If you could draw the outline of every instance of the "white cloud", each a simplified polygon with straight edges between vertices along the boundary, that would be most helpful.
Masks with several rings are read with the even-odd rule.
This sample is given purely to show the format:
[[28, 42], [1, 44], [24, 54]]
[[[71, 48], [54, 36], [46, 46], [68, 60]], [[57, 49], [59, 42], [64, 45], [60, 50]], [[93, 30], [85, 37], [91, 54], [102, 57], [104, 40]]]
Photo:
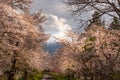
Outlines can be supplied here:
[[54, 38], [52, 37], [61, 38], [65, 37], [65, 34], [66, 30], [70, 30], [71, 28], [66, 22], [66, 20], [62, 18], [58, 18], [57, 16], [50, 14], [47, 15], [47, 20], [42, 24], [44, 25], [42, 25], [45, 30], [46, 33], [51, 34], [51, 36], [50, 40], [51, 40]]
[[42, 11], [48, 14], [49, 14], [58, 15], [56, 16], [67, 18], [68, 17], [67, 13], [68, 15], [67, 8], [66, 4], [62, 3], [62, 1], [60, 0], [34, 0], [34, 1], [31, 5], [31, 10], [32, 8], [31, 12], [34, 12], [41, 9], [44, 10]]

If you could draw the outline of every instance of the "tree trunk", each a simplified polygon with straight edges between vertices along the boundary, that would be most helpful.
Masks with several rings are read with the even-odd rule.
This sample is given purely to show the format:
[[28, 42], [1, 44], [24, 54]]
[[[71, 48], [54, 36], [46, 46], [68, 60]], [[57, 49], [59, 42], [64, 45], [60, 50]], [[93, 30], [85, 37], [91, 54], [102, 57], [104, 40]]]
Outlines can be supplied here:
[[28, 74], [27, 70], [25, 70], [24, 75], [24, 80], [27, 80], [27, 76]]
[[14, 76], [16, 72], [16, 66], [17, 58], [16, 60], [17, 55], [17, 51], [15, 49], [14, 54], [14, 55], [12, 59], [12, 65], [10, 71], [6, 72], [8, 73], [8, 80], [14, 80]]
[[16, 59], [15, 58], [12, 62], [12, 67], [10, 71], [8, 73], [8, 80], [14, 80], [14, 76], [16, 71], [15, 67], [16, 63]]

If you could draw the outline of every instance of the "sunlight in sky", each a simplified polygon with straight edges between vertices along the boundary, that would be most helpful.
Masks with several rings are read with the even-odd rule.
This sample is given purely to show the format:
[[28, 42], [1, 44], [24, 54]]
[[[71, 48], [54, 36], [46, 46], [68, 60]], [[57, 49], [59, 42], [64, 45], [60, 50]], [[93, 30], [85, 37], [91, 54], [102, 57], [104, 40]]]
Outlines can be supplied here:
[[66, 7], [64, 3], [63, 5], [62, 1], [61, 3], [60, 0], [35, 0], [33, 4], [31, 5], [32, 9], [32, 12], [34, 12], [38, 10], [42, 9], [43, 13], [47, 16], [47, 20], [42, 24], [43, 30], [44, 28], [46, 33], [51, 35], [51, 36], [50, 40], [47, 41], [54, 41], [54, 37], [59, 38], [63, 38], [65, 35], [66, 30], [71, 29], [70, 25], [68, 21], [68, 13], [67, 9], [65, 10]]
[[46, 33], [51, 34], [51, 37], [49, 41], [53, 41], [54, 39], [52, 38], [61, 38], [65, 37], [66, 30], [71, 30], [71, 27], [67, 24], [65, 19], [61, 18], [59, 18], [56, 16], [51, 14], [47, 15], [46, 13], [47, 18], [48, 17], [46, 21], [42, 24], [43, 28], [44, 30], [45, 28]]

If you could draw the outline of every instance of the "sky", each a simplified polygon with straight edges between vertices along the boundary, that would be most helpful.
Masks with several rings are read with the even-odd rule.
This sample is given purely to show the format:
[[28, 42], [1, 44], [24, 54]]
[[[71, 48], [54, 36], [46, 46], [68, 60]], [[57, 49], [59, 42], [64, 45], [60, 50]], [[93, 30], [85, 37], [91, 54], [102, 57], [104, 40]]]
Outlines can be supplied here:
[[[81, 32], [85, 29], [83, 29], [84, 27], [80, 29], [80, 27], [79, 29], [81, 22], [80, 24], [79, 20], [75, 20], [79, 18], [80, 18], [85, 20], [86, 22], [86, 20], [91, 18], [92, 16], [90, 15], [94, 13], [94, 11], [91, 11], [87, 13], [85, 13], [82, 15], [78, 17], [79, 16], [72, 16], [70, 11], [68, 11], [68, 6], [66, 4], [62, 3], [62, 0], [34, 0], [34, 2], [35, 3], [31, 4], [31, 12], [35, 12], [39, 10], [43, 10], [41, 11], [47, 16], [47, 20], [42, 24], [43, 29], [45, 29], [45, 32], [51, 35], [50, 41], [49, 39], [48, 42], [54, 41], [54, 37], [61, 38], [65, 37], [65, 33], [67, 29], [77, 31], [77, 30]], [[105, 16], [102, 17], [102, 20], [106, 21], [106, 26], [109, 26], [110, 20], [112, 20], [112, 18], [105, 15]]]
[[60, 17], [66, 17], [65, 13], [66, 14], [67, 13], [65, 9], [66, 8], [65, 4], [64, 4], [59, 0], [34, 0], [34, 3], [32, 5], [32, 11], [36, 11], [42, 9], [43, 11], [44, 12], [48, 14], [58, 15], [56, 16]]
[[67, 9], [67, 6], [59, 0], [34, 0], [34, 3], [32, 3], [31, 8], [31, 12], [35, 12], [39, 10], [43, 10], [41, 11], [46, 15], [47, 19], [42, 25], [43, 29], [45, 29], [45, 32], [51, 35], [51, 37], [49, 41], [47, 42], [54, 41], [54, 37], [60, 38], [65, 37], [65, 34], [66, 30], [70, 30], [76, 27], [75, 22], [73, 19], [73, 17], [71, 17], [70, 13]]

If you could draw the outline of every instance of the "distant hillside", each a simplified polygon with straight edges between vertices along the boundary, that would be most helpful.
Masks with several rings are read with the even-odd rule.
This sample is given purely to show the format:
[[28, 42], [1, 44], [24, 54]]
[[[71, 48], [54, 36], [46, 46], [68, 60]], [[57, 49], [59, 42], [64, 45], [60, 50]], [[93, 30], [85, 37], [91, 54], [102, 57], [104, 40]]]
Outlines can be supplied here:
[[60, 48], [61, 48], [61, 44], [51, 43], [45, 43], [44, 45], [45, 47], [43, 48], [47, 51], [52, 54], [57, 50]]

